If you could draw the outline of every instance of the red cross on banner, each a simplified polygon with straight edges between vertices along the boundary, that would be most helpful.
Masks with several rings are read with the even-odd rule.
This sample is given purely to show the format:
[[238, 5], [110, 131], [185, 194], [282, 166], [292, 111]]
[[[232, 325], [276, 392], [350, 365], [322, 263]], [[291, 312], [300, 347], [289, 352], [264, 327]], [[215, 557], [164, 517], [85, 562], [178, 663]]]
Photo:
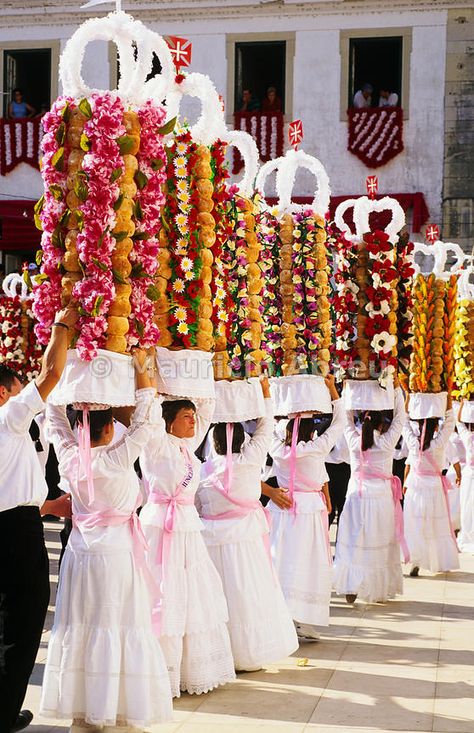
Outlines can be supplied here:
[[426, 239], [432, 243], [439, 240], [439, 236], [440, 232], [439, 227], [436, 225], [428, 225], [426, 229], [425, 235]]
[[374, 199], [378, 192], [378, 177], [374, 175], [366, 177], [366, 185], [367, 193], [370, 199]]
[[289, 132], [288, 130], [289, 140], [290, 144], [297, 150], [298, 146], [303, 140], [303, 125], [301, 120], [295, 120], [289, 124]]
[[182, 67], [187, 67], [191, 64], [192, 48], [192, 42], [184, 38], [173, 36], [168, 36], [166, 40], [171, 52], [175, 66], [178, 71]]

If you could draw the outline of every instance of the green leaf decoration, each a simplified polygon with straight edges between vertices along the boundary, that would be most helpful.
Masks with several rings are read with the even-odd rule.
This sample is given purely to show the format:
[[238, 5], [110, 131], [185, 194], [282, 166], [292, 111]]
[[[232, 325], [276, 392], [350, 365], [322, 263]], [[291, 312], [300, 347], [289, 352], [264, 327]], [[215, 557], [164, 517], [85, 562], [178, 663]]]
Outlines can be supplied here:
[[128, 232], [126, 231], [119, 231], [121, 232], [112, 233], [112, 235], [115, 239], [118, 242], [122, 241], [128, 237]]
[[163, 126], [158, 129], [158, 134], [162, 135], [166, 135], [170, 133], [174, 130], [176, 124], [177, 118], [176, 116], [170, 120], [163, 125]]
[[108, 269], [107, 265], [96, 258], [94, 257], [91, 258], [91, 259], [93, 263], [103, 271], [107, 271]]
[[61, 201], [63, 198], [63, 191], [60, 185], [58, 184], [51, 184], [49, 187], [49, 191], [57, 201]]
[[116, 142], [119, 146], [120, 154], [123, 155], [130, 154], [132, 150], [134, 150], [136, 143], [136, 141], [134, 137], [127, 135], [117, 138]]
[[40, 274], [35, 275], [33, 279], [34, 279], [36, 285], [39, 285], [49, 279], [48, 275], [44, 273], [40, 273]]
[[69, 121], [71, 116], [71, 112], [69, 104], [69, 102], [66, 102], [66, 104], [61, 114], [62, 120], [67, 124]]
[[99, 316], [100, 307], [103, 301], [103, 296], [97, 296], [95, 300], [94, 305], [91, 312], [91, 315], [95, 317]]
[[92, 117], [92, 110], [89, 101], [85, 98], [80, 101], [78, 106], [83, 115], [89, 119], [93, 118]]
[[121, 167], [118, 167], [113, 170], [110, 177], [110, 183], [113, 183], [122, 176], [123, 170]]
[[136, 200], [134, 204], [134, 214], [135, 218], [139, 221], [142, 221], [144, 217], [143, 211], [139, 200]]
[[159, 158], [155, 158], [150, 161], [150, 167], [151, 167], [153, 171], [157, 171], [161, 169], [164, 165], [164, 161]]
[[74, 192], [80, 201], [84, 202], [87, 198], [88, 194], [88, 188], [82, 177], [78, 177], [75, 182], [74, 187]]
[[63, 122], [61, 122], [56, 132], [55, 137], [56, 142], [61, 146], [63, 145], [66, 137], [66, 124]]
[[58, 225], [53, 232], [51, 238], [51, 242], [53, 246], [57, 248], [64, 249], [65, 247], [65, 236], [62, 230], [60, 225]]
[[79, 305], [78, 310], [79, 315], [89, 317], [90, 314], [81, 306], [80, 307]]
[[82, 232], [84, 225], [84, 217], [83, 213], [79, 210], [75, 210], [75, 214], [77, 222], [77, 227], [80, 232]]
[[141, 263], [138, 263], [132, 266], [131, 277], [133, 278], [148, 277], [147, 273], [143, 270], [143, 267]]
[[51, 162], [57, 171], [61, 172], [64, 170], [65, 158], [65, 152], [64, 147], [60, 147], [52, 157]]
[[134, 176], [134, 180], [136, 184], [138, 189], [141, 190], [146, 186], [148, 182], [148, 178], [145, 173], [139, 170], [137, 170]]
[[33, 209], [34, 213], [38, 215], [42, 212], [45, 198], [43, 194], [40, 198], [35, 204]]
[[22, 277], [24, 281], [28, 287], [28, 289], [32, 290], [33, 289], [33, 285], [28, 269], [27, 269], [23, 271], [22, 276]]
[[114, 269], [112, 269], [113, 276], [115, 280], [116, 281], [121, 284], [127, 284], [127, 280], [123, 277]]
[[144, 333], [144, 325], [141, 321], [137, 320], [135, 320], [135, 325], [137, 332], [140, 337], [143, 337]]
[[148, 232], [135, 232], [132, 236], [133, 241], [142, 240], [146, 240], [150, 239], [152, 235]]
[[35, 258], [35, 262], [38, 267], [40, 267], [43, 257], [43, 251], [40, 249], [36, 251]]
[[90, 151], [91, 147], [91, 142], [87, 135], [84, 133], [81, 134], [80, 143], [80, 147], [83, 151], [88, 152]]
[[155, 285], [150, 285], [147, 289], [146, 294], [150, 301], [157, 301], [159, 297], [159, 292]]
[[34, 220], [35, 226], [39, 231], [43, 231], [42, 223], [40, 218], [39, 215], [35, 214], [34, 216]]
[[68, 223], [71, 212], [69, 208], [65, 210], [65, 211], [62, 215], [59, 222], [62, 227], [66, 227]]
[[124, 198], [124, 193], [120, 194], [116, 201], [114, 202], [113, 207], [114, 211], [118, 211], [120, 208], [123, 202]]

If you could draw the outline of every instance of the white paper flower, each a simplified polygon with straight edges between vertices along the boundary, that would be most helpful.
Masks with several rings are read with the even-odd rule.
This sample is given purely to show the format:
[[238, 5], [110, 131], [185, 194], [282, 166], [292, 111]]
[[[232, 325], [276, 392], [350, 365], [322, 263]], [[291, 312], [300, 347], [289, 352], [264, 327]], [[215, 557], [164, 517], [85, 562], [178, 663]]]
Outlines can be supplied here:
[[388, 333], [389, 332], [384, 331], [374, 336], [371, 342], [371, 345], [377, 353], [385, 353], [387, 354], [391, 352], [392, 348], [396, 346], [397, 340], [395, 336]]
[[371, 316], [378, 315], [387, 315], [390, 311], [390, 305], [388, 301], [384, 300], [380, 302], [379, 307], [376, 307], [373, 302], [369, 301], [365, 306], [367, 311]]

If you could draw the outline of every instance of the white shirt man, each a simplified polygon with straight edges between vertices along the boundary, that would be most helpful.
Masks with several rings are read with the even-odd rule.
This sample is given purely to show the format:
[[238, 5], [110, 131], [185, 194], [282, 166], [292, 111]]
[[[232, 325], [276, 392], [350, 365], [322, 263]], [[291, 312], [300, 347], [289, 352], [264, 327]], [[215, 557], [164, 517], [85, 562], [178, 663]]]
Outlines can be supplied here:
[[394, 107], [398, 106], [398, 94], [384, 90], [381, 90], [380, 93], [379, 103], [379, 107]]
[[353, 99], [353, 107], [360, 109], [371, 107], [373, 87], [369, 84], [364, 84], [361, 89], [356, 92]]

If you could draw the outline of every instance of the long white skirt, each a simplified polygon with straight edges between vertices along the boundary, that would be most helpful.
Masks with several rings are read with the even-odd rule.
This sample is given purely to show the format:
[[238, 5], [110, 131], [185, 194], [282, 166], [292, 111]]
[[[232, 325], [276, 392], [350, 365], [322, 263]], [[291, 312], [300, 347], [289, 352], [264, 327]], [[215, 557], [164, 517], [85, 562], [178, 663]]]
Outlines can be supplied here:
[[362, 497], [359, 495], [357, 482], [351, 480], [343, 510], [339, 522], [334, 567], [334, 587], [338, 594], [357, 594], [360, 599], [370, 603], [383, 602], [403, 592], [403, 578], [400, 557], [400, 548], [396, 539], [395, 526], [395, 514], [390, 482], [377, 480], [364, 482]]
[[410, 476], [407, 482], [407, 490], [404, 503], [405, 535], [409, 550], [411, 563], [432, 572], [442, 572], [459, 568], [458, 550], [455, 541], [452, 536], [445, 496], [441, 485], [441, 481], [435, 477], [413, 477], [410, 482]]
[[[137, 569], [130, 549], [84, 552], [75, 551], [68, 545], [62, 562], [54, 624], [49, 645], [39, 714], [44, 717], [84, 719], [89, 724], [114, 726], [118, 722], [139, 728], [172, 720], [172, 704], [170, 686], [166, 665], [159, 642], [151, 628], [151, 600], [142, 572]], [[117, 533], [123, 536], [125, 548], [131, 544], [125, 533], [126, 527], [117, 527]]]
[[204, 538], [210, 555], [222, 581], [229, 611], [229, 631], [236, 670], [250, 669], [283, 659], [299, 648], [296, 632], [277, 577], [266, 549], [262, 533], [266, 530], [259, 523], [257, 518], [251, 515], [240, 519], [218, 520], [203, 520], [205, 525]]
[[173, 532], [170, 553], [163, 584], [162, 567], [155, 562], [164, 529], [158, 525], [162, 520], [161, 508], [148, 503], [143, 509], [140, 517], [144, 533], [149, 544], [148, 563], [157, 583], [162, 584], [163, 594], [162, 602], [160, 642], [169, 672], [173, 697], [179, 697], [182, 690], [194, 695], [204, 693], [235, 679], [234, 664], [227, 625], [228, 617], [227, 607], [220, 577], [209, 555], [200, 530], [185, 530], [178, 528]]
[[320, 494], [308, 493], [308, 497], [298, 493], [298, 513], [295, 515], [286, 510], [281, 510], [271, 501], [268, 506], [272, 514], [271, 543], [274, 563], [286, 601], [293, 619], [298, 622], [321, 626], [329, 626], [329, 610], [332, 581], [332, 563], [328, 538], [328, 516], [326, 506]]
[[459, 530], [461, 526], [460, 511], [460, 487], [456, 485], [456, 475], [454, 469], [450, 468], [448, 471], [447, 475], [450, 481], [451, 487], [448, 493], [448, 496], [452, 526], [454, 530]]
[[463, 470], [460, 491], [460, 501], [461, 529], [458, 538], [458, 543], [459, 549], [463, 552], [474, 553], [474, 468], [466, 465]]

